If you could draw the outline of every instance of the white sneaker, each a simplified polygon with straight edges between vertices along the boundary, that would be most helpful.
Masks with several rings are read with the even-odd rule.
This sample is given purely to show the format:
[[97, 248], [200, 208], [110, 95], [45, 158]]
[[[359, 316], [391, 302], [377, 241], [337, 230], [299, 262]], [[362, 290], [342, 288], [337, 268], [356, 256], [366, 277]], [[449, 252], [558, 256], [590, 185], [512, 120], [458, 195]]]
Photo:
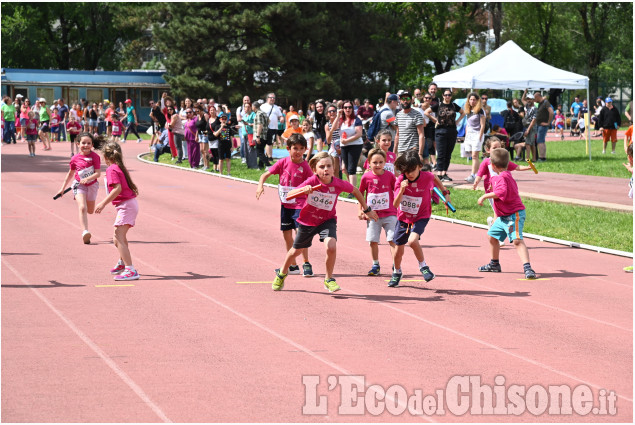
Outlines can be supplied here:
[[82, 237], [84, 244], [90, 244], [91, 234], [88, 230], [84, 230], [82, 234]]
[[242, 158], [241, 161], [242, 164], [246, 164], [246, 159], [244, 158]]
[[501, 247], [505, 245], [505, 241], [500, 241], [499, 239], [499, 246], [501, 246]]
[[492, 228], [491, 227], [494, 221], [494, 218], [490, 216], [488, 216], [487, 219], [487, 224], [488, 228]]
[[466, 178], [465, 181], [467, 181], [469, 183], [474, 183], [475, 179], [475, 176], [472, 174]]
[[138, 139], [137, 142], [137, 143], [141, 143], [142, 141], [142, 139]]

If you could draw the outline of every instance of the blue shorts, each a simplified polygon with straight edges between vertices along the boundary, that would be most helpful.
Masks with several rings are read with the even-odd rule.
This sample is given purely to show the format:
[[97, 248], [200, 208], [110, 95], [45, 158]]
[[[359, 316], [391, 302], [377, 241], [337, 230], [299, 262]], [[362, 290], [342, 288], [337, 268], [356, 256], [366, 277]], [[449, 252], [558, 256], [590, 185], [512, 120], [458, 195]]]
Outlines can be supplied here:
[[548, 126], [538, 126], [537, 130], [536, 143], [536, 144], [545, 143], [547, 132], [549, 128]]
[[523, 239], [523, 231], [526, 214], [525, 210], [521, 210], [511, 215], [502, 217], [498, 217], [489, 230], [488, 235], [503, 242], [508, 237], [512, 242], [517, 238], [521, 240]]
[[281, 219], [280, 230], [284, 231], [296, 229], [298, 226], [297, 219], [299, 216], [301, 209], [293, 209], [287, 208], [283, 205], [281, 205], [281, 209], [280, 216]]
[[399, 246], [407, 244], [409, 237], [411, 233], [416, 233], [420, 236], [422, 235], [429, 221], [429, 218], [423, 218], [412, 224], [407, 223], [402, 221], [398, 221], [395, 228], [394, 237], [394, 243]]

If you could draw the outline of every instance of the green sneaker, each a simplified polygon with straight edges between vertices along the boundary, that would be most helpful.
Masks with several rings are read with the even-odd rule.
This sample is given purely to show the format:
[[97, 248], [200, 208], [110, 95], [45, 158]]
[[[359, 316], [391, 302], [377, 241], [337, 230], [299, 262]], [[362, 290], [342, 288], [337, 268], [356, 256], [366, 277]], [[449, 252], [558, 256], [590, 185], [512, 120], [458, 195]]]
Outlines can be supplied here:
[[331, 278], [329, 279], [325, 279], [324, 284], [325, 288], [329, 290], [330, 293], [335, 292], [340, 290], [341, 289], [338, 284], [337, 284], [335, 279]]
[[287, 276], [287, 274], [281, 274], [277, 268], [276, 271], [276, 277], [273, 282], [272, 287], [273, 291], [279, 291], [283, 289], [284, 285], [284, 281]]
[[633, 266], [628, 266], [623, 268], [624, 271], [629, 273], [633, 273]]

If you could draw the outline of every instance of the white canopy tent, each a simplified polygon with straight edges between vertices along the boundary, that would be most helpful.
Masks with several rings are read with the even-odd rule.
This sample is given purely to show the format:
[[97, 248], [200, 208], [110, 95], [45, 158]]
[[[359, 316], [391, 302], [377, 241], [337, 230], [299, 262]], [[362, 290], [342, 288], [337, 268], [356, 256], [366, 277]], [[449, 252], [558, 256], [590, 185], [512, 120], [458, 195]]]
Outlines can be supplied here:
[[[503, 90], [508, 89], [523, 90], [527, 88], [546, 89], [554, 88], [569, 89], [586, 89], [589, 100], [589, 81], [588, 77], [559, 69], [544, 63], [535, 58], [523, 50], [511, 40], [493, 52], [480, 60], [465, 67], [435, 76], [433, 80], [439, 87], [446, 88], [493, 89]], [[587, 127], [587, 144], [590, 158], [591, 158], [590, 141], [590, 133]]]

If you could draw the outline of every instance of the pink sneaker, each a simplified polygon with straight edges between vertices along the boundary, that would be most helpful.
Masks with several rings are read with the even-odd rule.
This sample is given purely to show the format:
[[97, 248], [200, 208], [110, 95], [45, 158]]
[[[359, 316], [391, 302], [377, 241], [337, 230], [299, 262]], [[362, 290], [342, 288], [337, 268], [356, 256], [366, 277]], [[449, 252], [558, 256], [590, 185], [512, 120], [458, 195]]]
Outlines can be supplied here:
[[113, 275], [117, 275], [124, 271], [125, 269], [125, 265], [123, 264], [118, 264], [109, 272]]
[[129, 269], [125, 269], [121, 274], [115, 276], [114, 279], [116, 281], [122, 281], [135, 280], [139, 279], [139, 275], [136, 270]]

